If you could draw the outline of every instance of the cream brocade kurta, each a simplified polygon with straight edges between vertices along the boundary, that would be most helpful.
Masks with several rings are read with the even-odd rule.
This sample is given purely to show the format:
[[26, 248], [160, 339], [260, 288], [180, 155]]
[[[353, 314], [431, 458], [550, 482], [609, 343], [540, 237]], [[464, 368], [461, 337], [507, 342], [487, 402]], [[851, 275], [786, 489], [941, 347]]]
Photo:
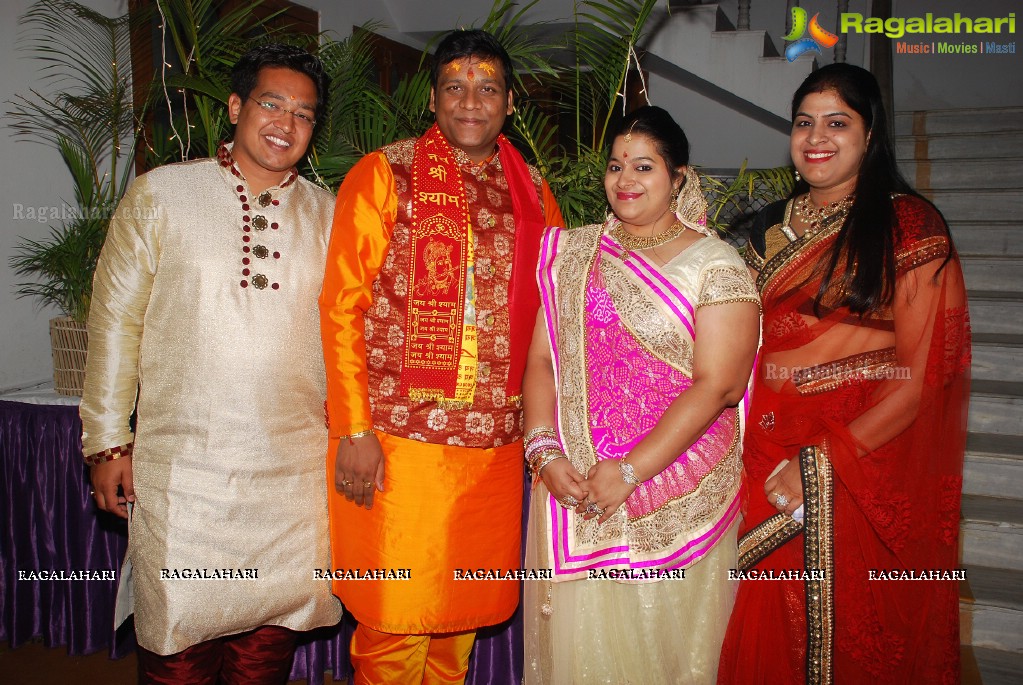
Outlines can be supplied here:
[[[85, 454], [132, 442], [128, 426], [139, 385], [133, 473], [136, 502], [130, 526], [128, 555], [134, 568], [136, 631], [140, 646], [160, 654], [173, 654], [201, 641], [270, 624], [303, 630], [337, 623], [342, 613], [327, 580], [314, 580], [314, 570], [329, 565], [326, 500], [322, 458], [328, 440], [324, 422], [325, 377], [320, 341], [317, 303], [334, 203], [331, 194], [302, 179], [268, 191], [279, 204], [260, 207], [241, 179], [213, 158], [158, 168], [138, 178], [127, 191], [113, 219], [97, 269], [89, 325], [90, 349], [81, 411]], [[173, 579], [174, 571], [211, 574], [218, 569], [255, 569], [256, 578]]]

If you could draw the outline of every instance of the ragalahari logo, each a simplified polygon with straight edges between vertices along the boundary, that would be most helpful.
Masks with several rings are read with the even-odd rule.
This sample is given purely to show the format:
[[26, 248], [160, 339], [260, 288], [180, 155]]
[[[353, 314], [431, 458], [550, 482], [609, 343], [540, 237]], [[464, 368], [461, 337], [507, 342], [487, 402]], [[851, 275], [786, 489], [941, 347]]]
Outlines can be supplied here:
[[[815, 51], [822, 55], [822, 48], [832, 48], [838, 41], [840, 37], [822, 28], [818, 21], [819, 13], [814, 15], [808, 23], [806, 11], [800, 7], [792, 7], [791, 11], [792, 15], [792, 25], [790, 33], [783, 38], [792, 43], [785, 48], [785, 56], [789, 62], [793, 62], [801, 55], [809, 51]], [[809, 36], [803, 37], [808, 30]]]

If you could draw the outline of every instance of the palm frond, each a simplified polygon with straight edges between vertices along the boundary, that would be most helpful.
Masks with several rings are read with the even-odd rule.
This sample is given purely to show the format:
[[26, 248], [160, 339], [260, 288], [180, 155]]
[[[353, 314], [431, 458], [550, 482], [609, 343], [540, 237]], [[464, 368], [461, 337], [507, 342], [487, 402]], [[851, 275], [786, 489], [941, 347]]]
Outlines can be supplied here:
[[102, 208], [96, 208], [53, 228], [48, 239], [41, 241], [23, 240], [16, 249], [9, 262], [16, 275], [32, 277], [37, 280], [15, 284], [18, 297], [32, 297], [44, 304], [54, 305], [80, 322], [85, 322], [91, 295], [94, 267], [105, 237], [109, 214]]
[[766, 169], [748, 169], [745, 160], [735, 176], [726, 182], [716, 177], [700, 174], [704, 192], [708, 199], [708, 225], [721, 233], [728, 233], [736, 224], [749, 217], [760, 207], [790, 194], [795, 182], [792, 167], [781, 167]]

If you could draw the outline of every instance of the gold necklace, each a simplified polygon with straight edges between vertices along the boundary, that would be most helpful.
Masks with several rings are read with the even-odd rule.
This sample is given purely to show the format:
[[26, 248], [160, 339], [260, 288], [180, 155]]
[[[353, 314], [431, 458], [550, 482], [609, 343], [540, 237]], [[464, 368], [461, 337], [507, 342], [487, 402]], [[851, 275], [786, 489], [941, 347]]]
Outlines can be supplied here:
[[620, 222], [609, 230], [609, 234], [627, 250], [631, 252], [648, 249], [662, 245], [681, 235], [687, 226], [680, 221], [675, 221], [668, 229], [654, 235], [642, 237], [629, 234]]
[[806, 192], [795, 207], [795, 213], [808, 225], [803, 235], [804, 239], [817, 233], [825, 224], [830, 225], [836, 220], [843, 218], [851, 207], [854, 200], [854, 194], [850, 194], [839, 200], [832, 203], [827, 203], [819, 208], [815, 207], [810, 199], [810, 195]]

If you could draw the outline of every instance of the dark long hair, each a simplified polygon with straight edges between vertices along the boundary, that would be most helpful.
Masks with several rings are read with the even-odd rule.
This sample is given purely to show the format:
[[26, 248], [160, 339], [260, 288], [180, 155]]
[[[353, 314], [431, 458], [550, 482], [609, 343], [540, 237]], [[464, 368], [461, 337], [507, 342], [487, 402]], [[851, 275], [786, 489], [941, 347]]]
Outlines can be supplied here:
[[[815, 310], [819, 308], [833, 281], [839, 262], [844, 259], [844, 271], [840, 300], [828, 303], [848, 307], [852, 312], [863, 315], [890, 305], [894, 299], [896, 270], [894, 244], [897, 219], [892, 201], [893, 194], [907, 194], [923, 199], [898, 171], [892, 139], [877, 81], [868, 70], [845, 63], [834, 63], [821, 68], [809, 75], [795, 92], [792, 102], [792, 116], [793, 122], [806, 95], [833, 90], [842, 100], [863, 118], [870, 137], [857, 176], [854, 201], [843, 226], [836, 237], [815, 302]], [[802, 179], [794, 190], [794, 196], [809, 191], [809, 185]]]

